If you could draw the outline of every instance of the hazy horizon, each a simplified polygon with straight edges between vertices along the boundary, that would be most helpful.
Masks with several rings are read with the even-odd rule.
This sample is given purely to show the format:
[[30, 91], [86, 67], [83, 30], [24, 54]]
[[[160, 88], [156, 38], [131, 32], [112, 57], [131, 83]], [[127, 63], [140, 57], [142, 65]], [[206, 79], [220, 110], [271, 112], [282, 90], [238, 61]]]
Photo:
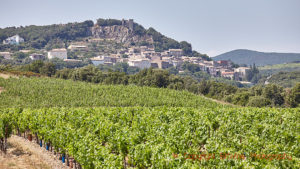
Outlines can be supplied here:
[[0, 0], [2, 8], [0, 12], [0, 27], [36, 25], [46, 25], [73, 22], [80, 22], [86, 20], [93, 20], [94, 22], [99, 18], [127, 19], [131, 18], [146, 28], [152, 27], [163, 34], [178, 41], [186, 41], [192, 44], [193, 48], [201, 53], [205, 53], [210, 56], [214, 56], [237, 49], [246, 49], [265, 52], [300, 53], [300, 10], [297, 9], [300, 5], [300, 1], [294, 0], [274, 0], [271, 2], [267, 0], [255, 0], [242, 2], [237, 0], [229, 0], [225, 2], [221, 2], [216, 0], [208, 1], [198, 1], [192, 0], [184, 2], [178, 2], [167, 0], [162, 2], [155, 0], [151, 2], [138, 0], [120, 1], [95, 1], [91, 0], [83, 1], [59, 1], [57, 0], [41, 2], [37, 0], [29, 0], [25, 2], [20, 2], [16, 0]]

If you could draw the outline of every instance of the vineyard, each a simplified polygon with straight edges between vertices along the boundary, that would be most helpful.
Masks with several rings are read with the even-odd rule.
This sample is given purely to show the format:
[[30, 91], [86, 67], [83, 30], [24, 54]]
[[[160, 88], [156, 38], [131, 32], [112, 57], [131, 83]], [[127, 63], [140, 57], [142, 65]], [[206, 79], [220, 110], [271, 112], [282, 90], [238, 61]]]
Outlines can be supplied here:
[[[299, 138], [299, 109], [284, 109], [230, 108], [204, 109], [198, 110], [191, 108], [170, 108], [162, 107], [152, 108], [133, 107], [129, 108], [69, 108], [21, 109], [1, 109], [1, 138], [8, 137], [12, 132], [31, 133], [52, 146], [54, 150], [75, 159], [83, 168], [127, 168], [131, 167], [142, 168], [193, 168], [219, 166], [235, 167], [288, 168], [296, 168], [300, 163], [299, 153], [300, 149]], [[233, 159], [223, 160], [219, 158], [202, 160], [193, 160], [184, 158], [184, 153], [193, 154], [245, 153], [246, 159]], [[279, 159], [260, 159], [248, 157], [250, 153], [263, 154], [287, 154], [291, 157], [285, 160]], [[172, 154], [180, 154], [175, 159]]]
[[75, 82], [70, 80], [66, 80], [47, 78], [20, 78], [18, 79], [14, 78], [4, 79], [0, 78], [0, 87], [4, 88], [6, 91], [0, 94], [0, 108], [12, 107], [33, 108], [56, 107], [96, 107], [103, 106], [120, 107], [143, 106], [151, 107], [156, 106], [193, 107], [210, 107], [223, 106], [205, 98], [186, 91], [180, 91], [158, 88], [145, 87], [114, 85], [100, 85], [82, 82]]
[[[6, 90], [0, 94], [0, 142], [1, 150], [5, 151], [7, 138], [12, 134], [35, 138], [36, 142], [50, 151], [61, 155], [69, 165], [73, 164], [78, 168], [178, 168], [223, 168], [297, 168], [300, 164], [300, 108], [287, 109], [279, 108], [239, 108], [221, 105], [194, 94], [166, 89], [159, 89], [146, 87], [126, 86], [107, 86], [45, 78], [25, 78], [4, 80], [0, 78], [0, 85]], [[222, 158], [220, 154], [242, 154], [244, 158]]]

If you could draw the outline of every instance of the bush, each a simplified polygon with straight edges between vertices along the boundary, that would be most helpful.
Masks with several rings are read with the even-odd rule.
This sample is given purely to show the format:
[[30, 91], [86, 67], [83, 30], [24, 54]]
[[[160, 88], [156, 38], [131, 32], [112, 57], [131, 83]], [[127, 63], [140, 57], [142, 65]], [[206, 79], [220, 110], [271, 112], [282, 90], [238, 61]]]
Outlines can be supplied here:
[[264, 87], [266, 88], [263, 89], [262, 96], [264, 96], [266, 98], [271, 100], [273, 105], [275, 106], [279, 106], [283, 104], [284, 102], [284, 98], [282, 94], [283, 90], [283, 88], [277, 85], [273, 84], [270, 84]]
[[102, 26], [109, 26], [118, 25], [122, 25], [122, 21], [114, 19], [103, 19], [99, 18], [101, 19], [97, 19], [97, 25]]
[[232, 103], [235, 104], [243, 106], [246, 106], [249, 100], [251, 94], [248, 92], [243, 92], [235, 94], [232, 100]]
[[286, 101], [287, 105], [290, 107], [296, 107], [300, 106], [300, 84], [299, 82], [296, 86], [289, 91], [287, 92]]
[[271, 101], [268, 99], [261, 96], [252, 96], [254, 97], [250, 97], [249, 101], [247, 105], [247, 106], [254, 107], [264, 107], [270, 105], [271, 105]]

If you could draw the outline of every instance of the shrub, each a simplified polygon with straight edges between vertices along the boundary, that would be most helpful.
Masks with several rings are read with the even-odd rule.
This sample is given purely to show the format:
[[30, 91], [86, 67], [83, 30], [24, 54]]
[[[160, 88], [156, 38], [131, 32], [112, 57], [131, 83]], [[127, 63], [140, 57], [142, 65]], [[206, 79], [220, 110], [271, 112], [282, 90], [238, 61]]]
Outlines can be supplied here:
[[254, 97], [250, 97], [249, 101], [247, 105], [247, 106], [254, 107], [264, 107], [270, 105], [271, 105], [271, 101], [268, 99], [261, 96], [252, 96]]

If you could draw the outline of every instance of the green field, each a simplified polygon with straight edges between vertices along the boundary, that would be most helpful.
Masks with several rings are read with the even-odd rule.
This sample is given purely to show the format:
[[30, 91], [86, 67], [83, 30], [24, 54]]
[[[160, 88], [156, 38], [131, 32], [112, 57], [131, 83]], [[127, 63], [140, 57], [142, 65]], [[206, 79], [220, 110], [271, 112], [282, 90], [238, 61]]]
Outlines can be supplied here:
[[286, 64], [282, 64], [270, 65], [259, 67], [257, 67], [261, 70], [274, 69], [292, 68], [298, 68], [300, 67], [300, 63], [288, 63]]
[[286, 64], [281, 64], [271, 65], [259, 67], [258, 68], [260, 72], [260, 73], [269, 75], [274, 74], [280, 72], [285, 72], [300, 71], [300, 63], [288, 63]]
[[212, 168], [297, 168], [300, 164], [300, 108], [240, 108], [224, 106], [188, 92], [146, 87], [128, 86], [109, 86], [47, 78], [25, 78], [15, 79], [11, 78], [5, 80], [0, 78], [0, 85], [5, 91], [0, 94], [0, 140], [17, 131], [35, 134], [45, 142], [50, 144], [55, 150], [73, 157], [84, 168]]

